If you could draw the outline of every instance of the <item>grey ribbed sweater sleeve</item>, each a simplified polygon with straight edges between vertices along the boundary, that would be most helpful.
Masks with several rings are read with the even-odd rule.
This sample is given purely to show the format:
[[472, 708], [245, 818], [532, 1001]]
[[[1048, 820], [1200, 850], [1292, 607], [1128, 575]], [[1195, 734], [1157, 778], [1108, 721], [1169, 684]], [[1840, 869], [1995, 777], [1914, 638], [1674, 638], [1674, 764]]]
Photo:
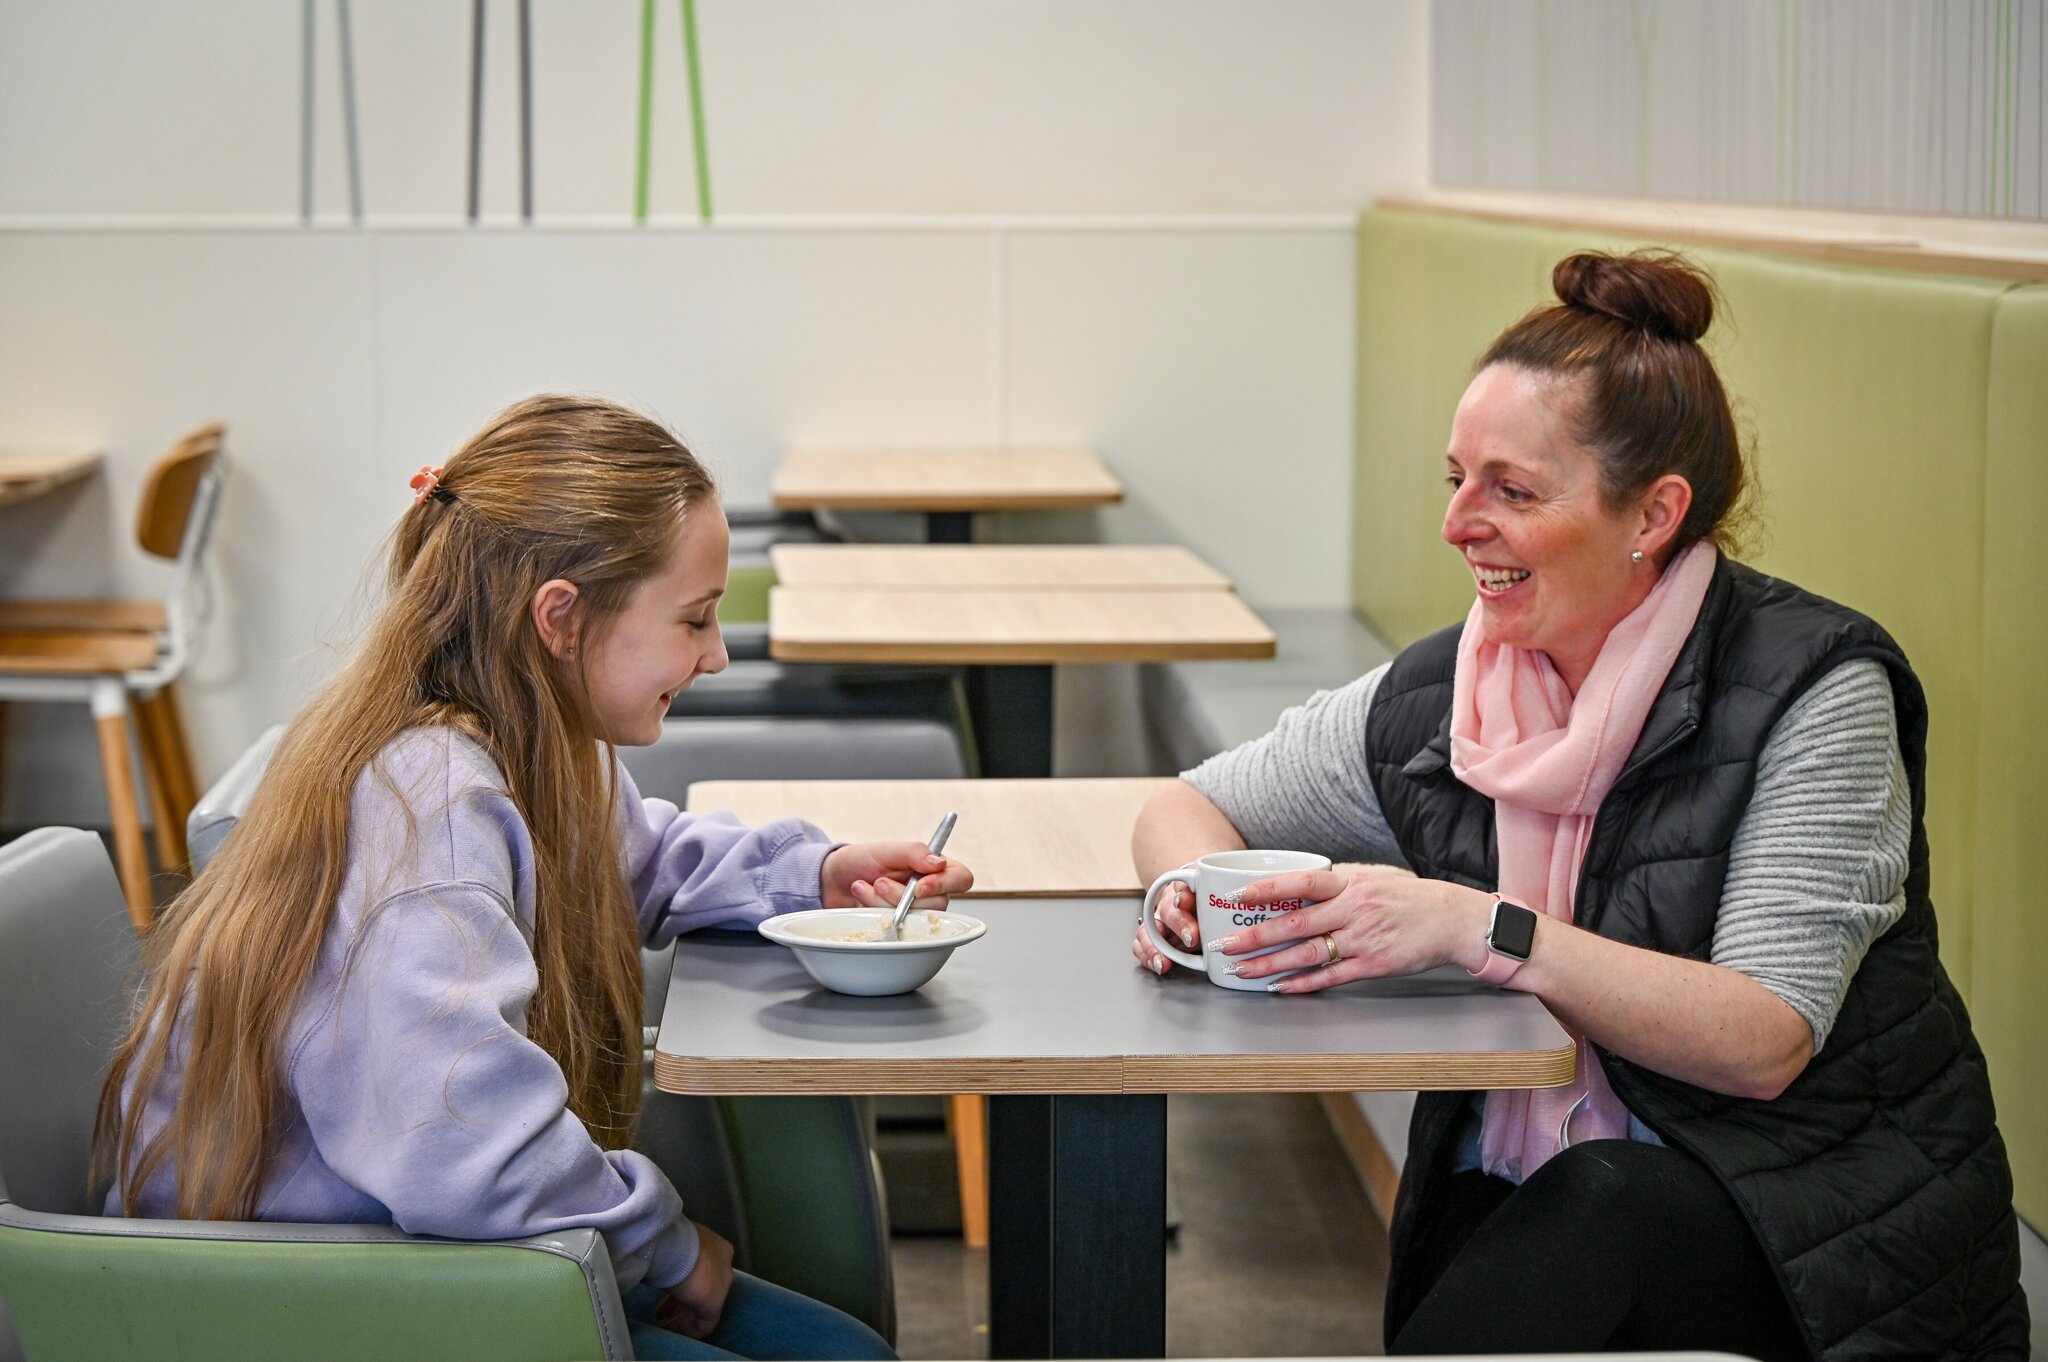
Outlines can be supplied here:
[[1376, 797], [1365, 755], [1366, 720], [1372, 696], [1390, 663], [1337, 690], [1318, 692], [1303, 704], [1283, 712], [1272, 732], [1212, 757], [1181, 777], [1218, 807], [1251, 846], [1316, 852], [1340, 861], [1360, 861], [1406, 866]]
[[[1910, 795], [1896, 733], [1896, 719], [1888, 676], [1880, 662], [1859, 659], [1828, 672], [1781, 717], [1761, 755], [1753, 797], [1735, 833], [1710, 959], [1754, 978], [1800, 1013], [1813, 1029], [1815, 1050], [1822, 1046], [1868, 945], [1901, 917], [1910, 833]], [[1250, 845], [1318, 851], [1335, 859], [1405, 864], [1376, 797], [1365, 756], [1364, 737], [1372, 696], [1387, 668], [1382, 667], [1339, 690], [1319, 693], [1282, 715], [1272, 732], [1211, 758], [1181, 776], [1221, 810]]]
[[1872, 942], [1903, 915], [1911, 829], [1910, 789], [1897, 736], [1895, 707], [1888, 674], [1881, 663], [1863, 658], [1832, 669], [1781, 717], [1761, 755], [1752, 800], [1735, 833], [1710, 959], [1748, 975], [1792, 1006], [1812, 1027], [1816, 1052], [1826, 1040], [1852, 977]]

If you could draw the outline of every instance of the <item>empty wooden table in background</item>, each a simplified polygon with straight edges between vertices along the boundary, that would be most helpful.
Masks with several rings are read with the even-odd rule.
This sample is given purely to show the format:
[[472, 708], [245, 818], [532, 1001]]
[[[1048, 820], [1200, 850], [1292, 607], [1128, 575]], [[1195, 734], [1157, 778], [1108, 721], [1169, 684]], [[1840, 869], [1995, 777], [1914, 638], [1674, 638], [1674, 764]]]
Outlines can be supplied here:
[[994, 450], [954, 449], [806, 449], [787, 452], [771, 479], [771, 497], [779, 508], [797, 510], [887, 510], [925, 513], [930, 542], [963, 543], [973, 540], [972, 514], [978, 511], [1063, 509], [1113, 504], [1123, 499], [1123, 486], [1092, 451], [1076, 448]]
[[778, 584], [807, 589], [1029, 590], [1033, 589], [1232, 590], [1232, 581], [1189, 550], [1175, 545], [966, 545], [783, 544], [770, 547], [770, 558]]
[[1274, 634], [1234, 593], [1217, 590], [837, 590], [776, 586], [770, 593], [769, 653], [776, 660], [967, 665], [969, 705], [985, 776], [1040, 777], [1052, 775], [1053, 665], [1064, 663], [1156, 662], [1189, 659], [1267, 659], [1275, 654]]
[[39, 451], [0, 449], [0, 505], [28, 499], [89, 475], [99, 469], [102, 463], [102, 456], [97, 450]]
[[1134, 897], [1142, 890], [1131, 860], [1130, 833], [1145, 802], [1173, 778], [1132, 778], [1017, 780], [747, 781], [697, 782], [690, 787], [687, 807], [693, 814], [729, 809], [744, 823], [754, 824], [784, 816], [802, 817], [843, 842], [923, 838], [948, 810], [960, 816], [947, 850], [973, 869], [977, 881], [969, 897], [1110, 895]]

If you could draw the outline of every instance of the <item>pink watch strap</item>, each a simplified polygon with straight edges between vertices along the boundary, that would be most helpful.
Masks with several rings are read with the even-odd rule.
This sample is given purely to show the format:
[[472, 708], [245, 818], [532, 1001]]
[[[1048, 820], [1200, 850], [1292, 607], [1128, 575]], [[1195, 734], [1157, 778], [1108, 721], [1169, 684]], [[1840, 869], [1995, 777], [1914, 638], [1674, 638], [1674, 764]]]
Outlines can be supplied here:
[[1526, 962], [1493, 951], [1489, 948], [1487, 961], [1480, 970], [1471, 972], [1476, 979], [1498, 986], [1505, 984]]

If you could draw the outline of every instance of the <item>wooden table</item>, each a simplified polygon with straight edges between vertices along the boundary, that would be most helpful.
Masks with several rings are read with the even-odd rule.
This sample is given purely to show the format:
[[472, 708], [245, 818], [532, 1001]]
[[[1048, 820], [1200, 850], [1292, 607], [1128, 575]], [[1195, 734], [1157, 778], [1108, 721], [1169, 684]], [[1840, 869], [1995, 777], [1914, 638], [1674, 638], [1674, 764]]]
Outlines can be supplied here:
[[1172, 777], [1030, 780], [727, 781], [694, 783], [686, 805], [693, 814], [728, 809], [749, 825], [792, 814], [819, 825], [837, 839], [854, 842], [923, 837], [949, 809], [960, 818], [947, 850], [973, 869], [977, 882], [968, 897], [1109, 895], [1134, 897], [1143, 890], [1131, 860], [1130, 835], [1140, 809], [1155, 792], [1174, 783]]
[[49, 451], [0, 450], [0, 505], [39, 496], [69, 482], [80, 479], [98, 470], [103, 462], [101, 453], [94, 450]]
[[1144, 662], [1189, 659], [1265, 659], [1275, 655], [1273, 632], [1233, 593], [1213, 590], [1166, 591], [1074, 590], [1065, 591], [825, 589], [776, 586], [770, 592], [769, 653], [776, 660], [967, 665], [968, 698], [984, 774], [999, 777], [1042, 777], [1052, 775], [1053, 666], [1062, 663]]
[[655, 1053], [656, 1085], [680, 1093], [989, 1093], [992, 1212], [989, 1268], [993, 1357], [1154, 1357], [1164, 1355], [1166, 1094], [1547, 1086], [1570, 1081], [1575, 1061], [1571, 1041], [1534, 996], [1480, 986], [1461, 971], [1357, 984], [1297, 998], [1223, 990], [1184, 970], [1161, 980], [1133, 966], [1128, 948], [1135, 908], [1128, 899], [980, 900], [965, 910], [989, 923], [987, 936], [959, 950], [941, 973], [917, 992], [890, 998], [851, 998], [818, 989], [787, 950], [750, 933], [704, 932], [679, 938]]
[[1123, 486], [1091, 450], [1073, 448], [995, 450], [951, 449], [813, 449], [788, 451], [771, 479], [771, 497], [783, 509], [911, 510], [926, 513], [928, 538], [933, 542], [965, 543], [972, 540], [972, 515], [977, 511], [1073, 508], [1117, 503], [1123, 498]]
[[1178, 546], [1096, 545], [965, 545], [780, 544], [769, 549], [777, 583], [798, 589], [977, 590], [1232, 590], [1232, 581], [1186, 548]]

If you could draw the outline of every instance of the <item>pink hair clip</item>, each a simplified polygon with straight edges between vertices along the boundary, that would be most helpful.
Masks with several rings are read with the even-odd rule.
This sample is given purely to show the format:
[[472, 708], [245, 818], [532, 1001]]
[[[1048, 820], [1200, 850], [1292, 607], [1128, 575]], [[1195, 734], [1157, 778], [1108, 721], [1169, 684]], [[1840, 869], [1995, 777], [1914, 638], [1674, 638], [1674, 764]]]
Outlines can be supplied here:
[[415, 505], [421, 504], [430, 498], [437, 490], [442, 472], [441, 468], [430, 466], [423, 466], [409, 481], [409, 486], [416, 491]]

